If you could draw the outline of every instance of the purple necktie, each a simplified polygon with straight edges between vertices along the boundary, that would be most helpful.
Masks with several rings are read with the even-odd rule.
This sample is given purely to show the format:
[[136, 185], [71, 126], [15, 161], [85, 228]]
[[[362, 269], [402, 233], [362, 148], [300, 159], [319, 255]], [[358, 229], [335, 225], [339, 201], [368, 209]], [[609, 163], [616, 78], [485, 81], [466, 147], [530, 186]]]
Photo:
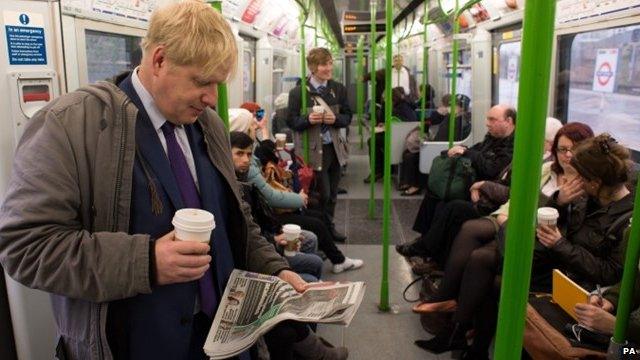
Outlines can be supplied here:
[[[175, 133], [175, 125], [167, 121], [161, 128], [166, 140], [168, 158], [180, 192], [185, 208], [201, 208], [201, 201], [192, 175], [189, 168], [184, 154], [177, 141]], [[199, 280], [199, 291], [201, 310], [210, 317], [212, 317], [216, 306], [216, 294], [214, 288], [211, 266]]]

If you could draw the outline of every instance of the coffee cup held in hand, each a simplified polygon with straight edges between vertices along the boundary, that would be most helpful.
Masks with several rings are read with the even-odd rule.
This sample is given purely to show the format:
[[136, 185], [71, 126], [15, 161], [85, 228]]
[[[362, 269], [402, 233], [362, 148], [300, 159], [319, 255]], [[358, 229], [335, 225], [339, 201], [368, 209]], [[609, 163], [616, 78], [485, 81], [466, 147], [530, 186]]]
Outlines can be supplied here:
[[282, 228], [285, 239], [288, 242], [285, 246], [284, 252], [285, 256], [294, 256], [297, 252], [298, 244], [300, 240], [299, 239], [301, 231], [301, 227], [297, 225], [293, 224], [285, 224]]
[[324, 113], [324, 107], [320, 105], [314, 105], [312, 109], [314, 113]]
[[276, 147], [279, 151], [280, 150], [284, 149], [286, 143], [286, 139], [287, 135], [284, 133], [276, 133], [275, 136], [276, 143]]
[[537, 221], [538, 225], [547, 225], [553, 227], [557, 227], [557, 220], [559, 216], [558, 212], [555, 208], [549, 207], [540, 207], [537, 212]]
[[209, 243], [212, 231], [215, 227], [215, 223], [213, 214], [205, 210], [189, 208], [177, 210], [172, 221], [172, 223], [176, 232], [174, 237], [178, 240]]

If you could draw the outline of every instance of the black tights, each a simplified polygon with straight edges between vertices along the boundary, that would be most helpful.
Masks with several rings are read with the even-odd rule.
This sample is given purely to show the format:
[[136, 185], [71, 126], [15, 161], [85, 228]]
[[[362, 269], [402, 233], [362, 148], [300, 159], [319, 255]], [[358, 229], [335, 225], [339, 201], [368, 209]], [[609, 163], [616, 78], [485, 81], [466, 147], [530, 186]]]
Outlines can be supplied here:
[[461, 287], [466, 292], [467, 288], [462, 285], [463, 276], [467, 276], [469, 266], [478, 267], [484, 253], [481, 249], [486, 244], [492, 241], [496, 234], [494, 223], [490, 220], [485, 218], [480, 218], [464, 222], [459, 232], [453, 241], [445, 267], [444, 275], [438, 294], [434, 300], [441, 301], [457, 298]]

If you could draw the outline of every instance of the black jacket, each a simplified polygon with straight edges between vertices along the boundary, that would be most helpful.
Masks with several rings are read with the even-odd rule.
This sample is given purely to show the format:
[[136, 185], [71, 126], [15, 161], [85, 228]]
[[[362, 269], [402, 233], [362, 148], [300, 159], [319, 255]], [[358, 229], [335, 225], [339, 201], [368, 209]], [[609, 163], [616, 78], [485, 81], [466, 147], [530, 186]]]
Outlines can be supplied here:
[[513, 154], [514, 136], [514, 132], [510, 135], [503, 138], [497, 138], [487, 134], [482, 142], [476, 144], [464, 152], [464, 156], [472, 160], [472, 165], [476, 171], [476, 180], [493, 180], [497, 179], [502, 170], [511, 162]]
[[[336, 114], [336, 120], [332, 127], [341, 128], [349, 126], [352, 116], [352, 111], [350, 108], [346, 88], [340, 83], [333, 80], [327, 81], [328, 95], [321, 96], [328, 106], [338, 105], [340, 110]], [[308, 120], [308, 116], [300, 117], [301, 99], [301, 85], [298, 85], [289, 92], [287, 124], [290, 128], [296, 131], [305, 131], [310, 125]], [[320, 94], [312, 90], [307, 93], [307, 107], [313, 107], [313, 102], [310, 95], [320, 96]]]

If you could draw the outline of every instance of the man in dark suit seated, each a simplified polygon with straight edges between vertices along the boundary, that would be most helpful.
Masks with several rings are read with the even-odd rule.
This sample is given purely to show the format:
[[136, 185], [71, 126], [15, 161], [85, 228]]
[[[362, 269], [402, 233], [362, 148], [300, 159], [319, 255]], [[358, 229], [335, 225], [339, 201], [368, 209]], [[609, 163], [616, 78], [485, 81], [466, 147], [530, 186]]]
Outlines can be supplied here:
[[[476, 181], [497, 179], [498, 175], [511, 161], [513, 154], [513, 146], [516, 117], [516, 110], [506, 105], [496, 105], [491, 108], [487, 114], [486, 119], [487, 133], [483, 141], [469, 148], [460, 145], [456, 145], [449, 149], [447, 153], [449, 157], [462, 156], [469, 158], [476, 173]], [[435, 213], [443, 206], [445, 202], [427, 193], [422, 202], [414, 223], [413, 230], [423, 234], [413, 242], [396, 246], [396, 250], [404, 256], [429, 256], [421, 239], [429, 231]]]
[[[303, 291], [307, 285], [261, 235], [240, 195], [230, 151], [227, 130], [215, 110], [218, 84], [225, 81], [236, 65], [237, 49], [234, 36], [226, 20], [209, 5], [198, 1], [187, 1], [156, 9], [143, 42], [142, 64], [114, 84], [101, 82], [58, 98], [31, 119], [15, 155], [13, 172], [0, 215], [0, 261], [7, 274], [24, 285], [50, 292], [60, 336], [55, 355], [61, 359], [208, 359], [202, 348], [227, 281], [234, 268], [275, 275], [290, 283], [297, 291]], [[215, 226], [209, 242], [178, 241], [171, 222], [176, 211], [185, 208], [200, 208], [214, 214]], [[240, 354], [238, 359], [250, 359], [249, 352]]]

